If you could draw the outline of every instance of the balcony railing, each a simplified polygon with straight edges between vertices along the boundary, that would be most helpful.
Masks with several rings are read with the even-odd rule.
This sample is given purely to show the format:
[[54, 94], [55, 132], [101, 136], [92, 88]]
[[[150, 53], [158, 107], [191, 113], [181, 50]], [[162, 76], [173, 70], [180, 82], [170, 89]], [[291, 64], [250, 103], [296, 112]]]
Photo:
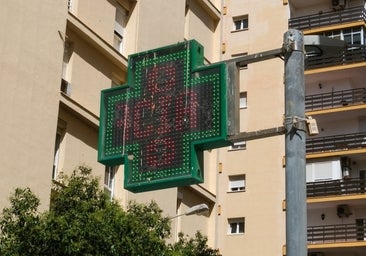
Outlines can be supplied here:
[[305, 98], [305, 110], [310, 111], [328, 109], [349, 105], [362, 104], [366, 102], [366, 88], [358, 88], [356, 89], [346, 90], [327, 93], [318, 94], [314, 95], [307, 95]]
[[308, 243], [330, 243], [358, 241], [362, 241], [366, 240], [366, 234], [365, 236], [366, 226], [366, 219], [363, 219], [362, 224], [355, 224], [357, 223], [347, 224], [330, 225], [320, 226], [312, 226], [307, 228]]
[[356, 21], [366, 21], [366, 14], [365, 9], [362, 5], [358, 7], [348, 8], [341, 11], [321, 12], [317, 14], [310, 15], [299, 17], [289, 19], [288, 23], [289, 28], [294, 28], [299, 30], [303, 30], [317, 28], [319, 27], [345, 23]]
[[333, 196], [341, 195], [362, 194], [366, 193], [366, 180], [357, 178], [346, 178], [348, 179], [340, 180], [325, 181], [317, 182], [307, 182], [307, 197]]
[[337, 55], [322, 56], [316, 57], [318, 56], [311, 56], [305, 59], [305, 69], [308, 70], [312, 69], [328, 67], [333, 66], [346, 65], [363, 62], [366, 61], [366, 51], [365, 47], [358, 47], [360, 48], [355, 47], [347, 50], [342, 53]]
[[366, 148], [366, 133], [365, 132], [361, 133], [356, 133], [340, 135], [321, 137], [312, 138], [308, 138], [306, 142], [306, 153], [316, 153], [325, 152], [338, 151], [359, 148]]

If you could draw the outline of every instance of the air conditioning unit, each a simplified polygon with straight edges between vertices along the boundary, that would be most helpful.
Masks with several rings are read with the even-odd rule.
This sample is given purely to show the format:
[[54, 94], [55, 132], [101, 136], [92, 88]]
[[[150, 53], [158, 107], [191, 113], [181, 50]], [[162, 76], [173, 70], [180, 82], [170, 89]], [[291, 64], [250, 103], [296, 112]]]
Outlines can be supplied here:
[[71, 96], [71, 84], [69, 82], [62, 78], [61, 81], [61, 89], [60, 87], [61, 92], [65, 93], [66, 95]]
[[338, 205], [337, 208], [337, 214], [339, 218], [348, 217], [352, 214], [348, 205]]
[[341, 10], [345, 8], [346, 4], [346, 0], [332, 0], [332, 5], [334, 10]]

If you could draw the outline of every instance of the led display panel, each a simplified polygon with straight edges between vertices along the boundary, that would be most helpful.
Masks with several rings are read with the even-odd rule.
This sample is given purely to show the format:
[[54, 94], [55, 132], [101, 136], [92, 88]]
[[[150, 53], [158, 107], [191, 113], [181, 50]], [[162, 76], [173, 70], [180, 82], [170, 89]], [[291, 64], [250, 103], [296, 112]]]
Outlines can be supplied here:
[[124, 164], [124, 188], [133, 192], [139, 192], [195, 184], [203, 182], [203, 150], [227, 145], [226, 106], [226, 68], [224, 63], [218, 63], [211, 65], [203, 65], [203, 48], [196, 40], [193, 40], [136, 54], [129, 56], [127, 84], [101, 91], [101, 104], [98, 155], [98, 161], [108, 166]]

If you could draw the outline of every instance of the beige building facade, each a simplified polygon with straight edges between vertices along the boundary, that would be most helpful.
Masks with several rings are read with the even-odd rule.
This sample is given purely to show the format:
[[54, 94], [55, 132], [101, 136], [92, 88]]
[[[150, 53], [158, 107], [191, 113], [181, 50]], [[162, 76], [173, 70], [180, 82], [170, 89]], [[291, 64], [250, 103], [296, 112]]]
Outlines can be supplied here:
[[[312, 56], [306, 61], [306, 113], [317, 119], [320, 131], [319, 135], [307, 139], [308, 235], [308, 249], [312, 256], [365, 255], [366, 247], [364, 240], [366, 211], [364, 193], [364, 184], [366, 165], [363, 138], [366, 114], [363, 102], [365, 55], [361, 46], [365, 44], [365, 19], [364, 0], [337, 1], [323, 0], [319, 1], [281, 0], [256, 1], [252, 0], [41, 0], [27, 1], [3, 1], [0, 12], [2, 39], [0, 43], [0, 83], [2, 90], [0, 97], [0, 140], [2, 144], [0, 151], [0, 208], [6, 206], [11, 192], [17, 187], [29, 186], [41, 200], [41, 210], [48, 209], [52, 183], [61, 173], [70, 173], [76, 166], [84, 164], [93, 168], [94, 175], [100, 178], [106, 192], [125, 207], [131, 199], [140, 202], [156, 201], [164, 211], [165, 215], [173, 217], [184, 213], [192, 206], [204, 203], [209, 206], [209, 212], [201, 216], [181, 216], [172, 219], [172, 242], [180, 231], [192, 236], [198, 229], [208, 236], [209, 245], [219, 249], [223, 256], [256, 255], [286, 255], [285, 214], [285, 190], [284, 135], [237, 142], [229, 147], [204, 151], [204, 184], [134, 194], [123, 189], [123, 166], [106, 167], [97, 162], [100, 93], [103, 89], [126, 84], [128, 55], [192, 39], [196, 40], [204, 46], [205, 65], [283, 47], [283, 35], [289, 27], [301, 30], [306, 34], [320, 34], [350, 41], [349, 51], [336, 60], [322, 59]], [[283, 126], [284, 108], [283, 59], [273, 59], [238, 67], [239, 77], [238, 104], [240, 132], [249, 132]], [[323, 230], [339, 231], [341, 236], [332, 236]], [[335, 96], [338, 103], [332, 102]]]

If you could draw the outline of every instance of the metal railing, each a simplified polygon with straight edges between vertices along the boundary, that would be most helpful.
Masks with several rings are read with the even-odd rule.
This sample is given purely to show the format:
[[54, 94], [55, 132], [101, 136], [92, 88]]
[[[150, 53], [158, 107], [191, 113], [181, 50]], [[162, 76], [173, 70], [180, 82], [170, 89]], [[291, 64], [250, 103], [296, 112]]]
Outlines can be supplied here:
[[325, 152], [345, 150], [359, 148], [366, 148], [366, 133], [364, 132], [362, 133], [355, 133], [340, 135], [321, 137], [312, 138], [308, 138], [306, 142], [306, 153], [314, 153]]
[[334, 243], [341, 242], [358, 241], [362, 241], [366, 240], [366, 219], [364, 219], [362, 224], [355, 224], [357, 223], [347, 224], [330, 225], [320, 226], [311, 226], [307, 228], [308, 243]]
[[307, 182], [307, 197], [333, 196], [341, 195], [362, 194], [366, 193], [366, 180], [357, 178], [349, 178], [341, 180], [324, 181], [316, 182]]
[[366, 21], [366, 14], [364, 6], [357, 6], [359, 7], [348, 8], [340, 11], [322, 12], [315, 14], [298, 17], [289, 19], [288, 24], [289, 28], [292, 28], [300, 30], [311, 29], [320, 27], [351, 22], [356, 21]]
[[355, 47], [350, 49], [349, 49], [338, 55], [320, 56], [313, 56], [306, 58], [305, 63], [305, 69], [308, 70], [333, 66], [346, 65], [363, 62], [366, 61], [366, 51], [365, 47]]
[[313, 95], [307, 95], [305, 98], [305, 110], [310, 111], [335, 108], [338, 107], [349, 105], [362, 104], [366, 102], [366, 88], [356, 88], [358, 89], [353, 89], [340, 91], [336, 91], [332, 92]]

